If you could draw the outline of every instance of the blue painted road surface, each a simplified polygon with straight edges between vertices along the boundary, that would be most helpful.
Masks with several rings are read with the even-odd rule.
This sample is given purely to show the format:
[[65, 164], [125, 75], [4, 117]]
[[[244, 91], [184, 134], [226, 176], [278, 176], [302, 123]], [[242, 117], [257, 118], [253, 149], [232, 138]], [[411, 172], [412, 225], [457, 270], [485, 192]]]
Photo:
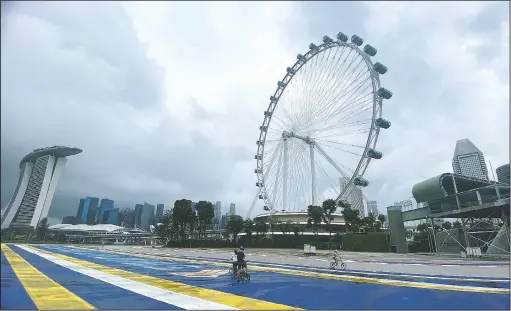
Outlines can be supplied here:
[[59, 246], [35, 246], [2, 244], [1, 261], [1, 310], [59, 310], [125, 309], [156, 310], [160, 309], [213, 310], [235, 310], [239, 309], [262, 310], [332, 309], [375, 310], [510, 310], [509, 279], [448, 276], [444, 275], [426, 276], [409, 274], [375, 273], [365, 271], [345, 270], [277, 264], [265, 262], [249, 262], [250, 281], [240, 285], [228, 274], [229, 262], [204, 257], [130, 255], [114, 252]]

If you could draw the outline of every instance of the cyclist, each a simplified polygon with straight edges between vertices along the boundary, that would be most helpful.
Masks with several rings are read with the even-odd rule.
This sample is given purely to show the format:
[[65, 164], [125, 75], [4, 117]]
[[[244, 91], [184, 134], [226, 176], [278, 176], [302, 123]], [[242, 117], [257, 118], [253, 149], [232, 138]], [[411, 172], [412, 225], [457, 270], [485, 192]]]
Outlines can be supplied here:
[[338, 264], [341, 259], [340, 255], [339, 255], [337, 250], [334, 250], [333, 259], [336, 264]]
[[233, 274], [235, 275], [237, 271], [237, 258], [238, 250], [235, 249], [231, 255], [232, 266], [233, 270]]
[[239, 250], [237, 253], [237, 264], [238, 268], [245, 268], [246, 270], [246, 264], [245, 257], [244, 248], [242, 245], [239, 249]]

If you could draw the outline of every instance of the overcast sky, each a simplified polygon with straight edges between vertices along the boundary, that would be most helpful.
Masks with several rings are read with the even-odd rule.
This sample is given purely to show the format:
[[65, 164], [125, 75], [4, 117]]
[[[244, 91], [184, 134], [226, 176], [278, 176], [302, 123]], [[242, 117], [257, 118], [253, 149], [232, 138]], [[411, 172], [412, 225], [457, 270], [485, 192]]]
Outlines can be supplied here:
[[159, 2], [155, 3], [61, 2], [2, 2], [1, 105], [1, 205], [6, 206], [15, 186], [21, 158], [35, 148], [62, 145], [82, 148], [84, 153], [69, 158], [50, 211], [51, 223], [59, 222], [62, 216], [76, 214], [79, 198], [87, 195], [110, 198], [128, 205], [141, 202], [173, 204], [176, 199], [223, 201], [223, 207], [234, 201], [243, 217], [255, 194], [254, 154], [264, 111], [279, 79], [294, 62], [298, 53], [304, 54], [311, 42], [320, 43], [324, 34], [334, 37], [339, 31], [360, 36], [379, 50], [376, 59], [390, 68], [380, 81], [395, 94], [384, 106], [383, 114], [393, 125], [380, 135], [378, 148], [384, 155], [382, 160], [371, 162], [366, 175], [371, 184], [364, 191], [369, 198], [378, 200], [380, 212], [395, 201], [410, 198], [412, 185], [422, 180], [452, 170], [451, 162], [456, 140], [468, 137], [495, 167], [509, 162], [509, 2], [253, 2]]

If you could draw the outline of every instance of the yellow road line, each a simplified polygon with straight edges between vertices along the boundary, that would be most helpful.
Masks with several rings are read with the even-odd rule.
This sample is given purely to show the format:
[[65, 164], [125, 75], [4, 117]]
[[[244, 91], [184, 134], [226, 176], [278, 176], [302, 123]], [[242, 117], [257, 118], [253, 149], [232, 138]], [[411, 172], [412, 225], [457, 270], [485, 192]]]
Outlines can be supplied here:
[[240, 309], [261, 310], [302, 310], [302, 309], [294, 307], [265, 301], [222, 292], [172, 281], [153, 277], [136, 273], [108, 267], [60, 254], [37, 248], [37, 251], [49, 254], [67, 261], [93, 269], [114, 275], [174, 292], [218, 303]]
[[51, 279], [42, 273], [15, 252], [5, 244], [1, 244], [1, 248], [16, 275], [35, 304], [39, 310], [91, 310], [95, 309], [93, 306]]
[[[341, 275], [337, 275], [315, 272], [306, 272], [279, 268], [263, 267], [250, 265], [249, 270], [252, 270], [266, 272], [273, 272], [290, 275], [312, 277], [324, 279], [330, 279], [361, 283], [378, 284], [392, 286], [410, 287], [417, 288], [441, 290], [484, 293], [509, 294], [510, 290], [501, 288], [491, 288], [453, 285], [428, 283], [409, 281], [360, 277]], [[198, 263], [224, 267], [230, 267], [231, 264], [210, 262], [209, 261], [177, 258], [161, 257], [150, 255], [130, 253], [134, 256], [152, 258], [163, 260], [178, 262]], [[102, 250], [96, 249], [96, 251], [100, 251], [118, 254], [120, 253], [106, 250]]]

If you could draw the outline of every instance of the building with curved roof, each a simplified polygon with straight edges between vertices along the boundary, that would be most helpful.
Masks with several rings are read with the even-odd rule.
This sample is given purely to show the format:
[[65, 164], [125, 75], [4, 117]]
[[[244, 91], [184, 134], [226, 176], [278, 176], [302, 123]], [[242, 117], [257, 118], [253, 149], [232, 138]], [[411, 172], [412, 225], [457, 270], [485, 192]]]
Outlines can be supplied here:
[[53, 146], [51, 147], [36, 149], [21, 159], [20, 166], [20, 173], [14, 193], [1, 215], [1, 228], [16, 227], [35, 227], [41, 219], [47, 217], [58, 182], [67, 161], [66, 157], [81, 153], [82, 149], [60, 146]]
[[[262, 221], [268, 224], [270, 223], [270, 218], [273, 223], [282, 223], [291, 222], [299, 227], [302, 234], [313, 234], [311, 229], [307, 228], [308, 216], [308, 212], [278, 212], [276, 213], [268, 213], [259, 215], [253, 218], [254, 222]], [[330, 225], [330, 230], [335, 227], [335, 229], [331, 231], [345, 231], [345, 223], [344, 216], [339, 213], [332, 214], [333, 218]], [[319, 227], [318, 232], [319, 235], [326, 235], [330, 234], [328, 228], [326, 228], [326, 224], [322, 223]], [[278, 227], [273, 234], [280, 235], [278, 234], [283, 234]]]

